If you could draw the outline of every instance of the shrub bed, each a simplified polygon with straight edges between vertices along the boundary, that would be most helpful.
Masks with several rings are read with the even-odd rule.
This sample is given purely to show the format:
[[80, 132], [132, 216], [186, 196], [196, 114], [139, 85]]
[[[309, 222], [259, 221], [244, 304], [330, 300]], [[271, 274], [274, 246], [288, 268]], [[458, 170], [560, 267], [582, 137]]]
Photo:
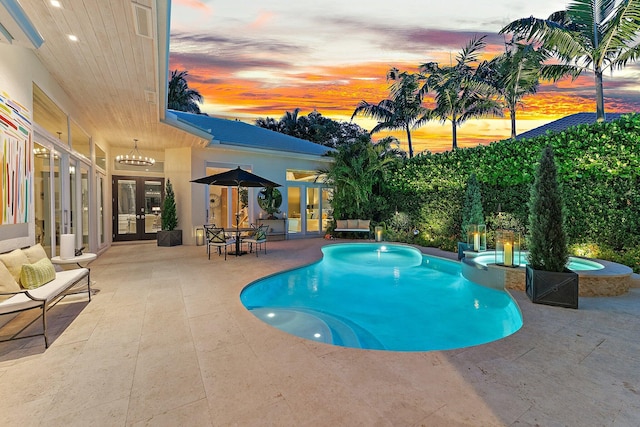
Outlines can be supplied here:
[[466, 182], [471, 173], [475, 173], [481, 189], [484, 214], [488, 221], [499, 211], [506, 212], [515, 224], [527, 229], [529, 193], [536, 164], [542, 150], [547, 144], [553, 147], [566, 209], [566, 225], [567, 236], [572, 248], [589, 245], [599, 248], [599, 257], [623, 263], [640, 273], [640, 114], [631, 114], [611, 122], [577, 126], [561, 132], [523, 140], [505, 140], [488, 145], [442, 153], [427, 153], [406, 161], [394, 171], [384, 188], [389, 205], [409, 214], [414, 225], [421, 232], [412, 240], [417, 243], [436, 246], [452, 251], [460, 237], [463, 201]]

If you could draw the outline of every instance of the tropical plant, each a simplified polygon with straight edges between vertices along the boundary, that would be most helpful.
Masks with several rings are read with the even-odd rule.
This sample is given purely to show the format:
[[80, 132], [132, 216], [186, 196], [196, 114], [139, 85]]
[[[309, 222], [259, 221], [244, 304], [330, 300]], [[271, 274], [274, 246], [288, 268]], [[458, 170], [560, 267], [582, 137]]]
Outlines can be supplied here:
[[416, 123], [416, 127], [429, 120], [438, 119], [443, 123], [450, 121], [452, 126], [452, 149], [457, 149], [457, 128], [470, 118], [478, 118], [488, 116], [503, 116], [502, 106], [496, 98], [496, 93], [493, 87], [482, 77], [482, 71], [478, 72], [479, 56], [485, 45], [484, 36], [478, 39], [472, 39], [461, 51], [457, 56], [455, 64], [448, 66], [441, 66], [435, 62], [424, 63], [420, 67], [424, 83], [420, 90], [420, 99], [432, 91], [435, 95], [435, 108], [429, 111]]
[[301, 109], [297, 108], [291, 112], [286, 111], [283, 117], [281, 118], [280, 123], [283, 129], [283, 133], [293, 136], [299, 137], [300, 133], [301, 133], [299, 128], [301, 123], [299, 122], [298, 117], [300, 110]]
[[541, 70], [543, 78], [556, 81], [566, 76], [571, 76], [574, 80], [586, 70], [594, 72], [596, 95], [596, 115], [599, 122], [605, 119], [603, 83], [603, 72], [607, 70], [621, 69], [631, 62], [635, 61], [640, 53], [640, 0], [574, 0], [565, 10], [554, 13], [545, 19], [531, 17], [515, 20], [500, 30], [500, 33], [512, 33], [527, 40], [540, 44], [554, 55], [561, 63], [544, 65]]
[[475, 173], [472, 173], [468, 179], [464, 197], [462, 213], [462, 236], [465, 236], [468, 231], [468, 226], [476, 224], [485, 224], [480, 187]]
[[326, 176], [326, 183], [334, 189], [332, 204], [335, 219], [360, 218], [369, 218], [380, 221], [380, 212], [384, 209], [385, 199], [382, 195], [381, 187], [385, 182], [386, 175], [393, 165], [397, 165], [402, 156], [390, 146], [391, 140], [387, 138], [373, 145], [369, 135], [363, 135], [352, 143], [341, 145], [336, 151], [329, 154], [336, 160], [328, 169], [318, 171], [322, 176]]
[[485, 78], [494, 88], [499, 95], [506, 109], [508, 109], [511, 123], [511, 138], [516, 138], [516, 112], [518, 107], [522, 105], [522, 99], [526, 96], [536, 93], [540, 80], [540, 71], [544, 61], [548, 56], [543, 48], [536, 50], [532, 44], [526, 44], [513, 39], [506, 44], [506, 52], [494, 58], [481, 68]]
[[203, 103], [203, 97], [197, 90], [189, 88], [186, 79], [189, 71], [181, 71], [176, 70], [172, 71], [168, 86], [168, 108], [175, 110], [199, 114], [201, 113], [198, 103]]
[[339, 122], [323, 116], [317, 111], [313, 111], [306, 116], [299, 116], [299, 108], [293, 112], [286, 112], [279, 121], [269, 117], [263, 118], [259, 118], [254, 122], [257, 126], [303, 139], [330, 147], [335, 148], [342, 144], [352, 142], [360, 136], [368, 133], [355, 123], [347, 122]]
[[529, 227], [530, 233], [528, 245], [529, 249], [529, 263], [533, 269], [557, 272], [563, 272], [568, 259], [567, 239], [564, 224], [564, 215], [561, 191], [559, 187], [557, 176], [557, 169], [554, 159], [553, 149], [548, 145], [543, 150], [539, 164], [536, 169], [535, 180], [531, 189], [531, 198], [529, 206]]
[[359, 103], [353, 113], [351, 119], [360, 114], [378, 120], [378, 124], [369, 132], [372, 134], [384, 130], [402, 130], [406, 132], [409, 153], [409, 157], [413, 158], [413, 147], [411, 137], [411, 130], [415, 128], [421, 118], [426, 114], [426, 110], [422, 105], [422, 97], [419, 88], [420, 75], [404, 71], [400, 72], [397, 68], [392, 68], [387, 74], [387, 81], [393, 81], [390, 90], [390, 98], [382, 100], [377, 104], [371, 104], [364, 100]]
[[161, 215], [161, 226], [163, 231], [170, 231], [174, 230], [177, 226], [178, 222], [176, 207], [175, 196], [170, 179], [167, 179], [165, 194], [165, 197], [163, 203]]
[[285, 133], [279, 121], [275, 119], [270, 117], [260, 118], [256, 119], [255, 124], [256, 126], [274, 131], [276, 132]]

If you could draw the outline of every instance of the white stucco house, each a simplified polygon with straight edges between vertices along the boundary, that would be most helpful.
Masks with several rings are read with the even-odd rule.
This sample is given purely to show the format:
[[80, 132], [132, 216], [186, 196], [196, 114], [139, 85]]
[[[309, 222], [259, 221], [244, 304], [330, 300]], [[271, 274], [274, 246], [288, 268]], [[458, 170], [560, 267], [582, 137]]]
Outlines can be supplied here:
[[[329, 167], [328, 148], [241, 122], [166, 110], [171, 2], [167, 0], [57, 0], [1, 0], [0, 5], [0, 153], [2, 215], [0, 223], [0, 252], [41, 242], [52, 257], [57, 254], [61, 233], [75, 234], [77, 246], [99, 253], [116, 241], [154, 239], [159, 226], [158, 212], [167, 179], [171, 181], [176, 197], [178, 216], [184, 244], [195, 244], [196, 228], [213, 221], [222, 227], [231, 225], [236, 212], [237, 189], [193, 184], [190, 180], [239, 166], [280, 184], [282, 203], [276, 216], [282, 223], [287, 238], [321, 235], [331, 217], [330, 189], [316, 179], [316, 171]], [[267, 218], [255, 199], [260, 189], [248, 189], [242, 214], [246, 222], [257, 222]], [[140, 154], [156, 159], [153, 165], [133, 166], [117, 163], [116, 156], [132, 154], [135, 145]]]

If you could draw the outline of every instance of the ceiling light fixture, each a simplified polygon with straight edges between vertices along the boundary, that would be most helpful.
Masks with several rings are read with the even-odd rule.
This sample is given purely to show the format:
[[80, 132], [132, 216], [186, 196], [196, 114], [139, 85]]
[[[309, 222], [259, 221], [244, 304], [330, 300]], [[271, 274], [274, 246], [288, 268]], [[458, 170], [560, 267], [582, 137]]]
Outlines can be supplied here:
[[[33, 148], [33, 153], [36, 158], [47, 159], [51, 158], [50, 157], [50, 152], [47, 148], [41, 147], [35, 147], [37, 148]], [[54, 159], [59, 159], [58, 155], [54, 153]]]
[[78, 37], [72, 34], [69, 34], [68, 37], [68, 39], [74, 42], [77, 42], [78, 41]]
[[134, 149], [126, 155], [120, 155], [116, 156], [116, 160], [118, 163], [133, 166], [152, 166], [156, 163], [154, 158], [142, 156], [138, 149], [137, 144], [138, 139], [134, 139]]
[[58, 8], [62, 8], [62, 5], [60, 1], [56, 0], [51, 0], [50, 2], [51, 6]]

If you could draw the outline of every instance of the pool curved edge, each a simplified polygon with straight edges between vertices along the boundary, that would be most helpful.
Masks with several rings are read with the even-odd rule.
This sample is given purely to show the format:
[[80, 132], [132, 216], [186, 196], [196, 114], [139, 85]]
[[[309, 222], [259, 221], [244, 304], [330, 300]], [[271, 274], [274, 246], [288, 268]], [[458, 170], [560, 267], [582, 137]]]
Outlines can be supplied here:
[[[516, 313], [510, 317], [520, 320], [513, 323], [516, 325], [509, 331], [499, 337], [486, 340], [477, 340], [460, 347], [456, 345], [450, 347], [396, 349], [387, 347], [377, 340], [372, 347], [370, 340], [376, 340], [375, 336], [365, 336], [366, 346], [352, 345], [347, 342], [335, 342], [330, 334], [323, 334], [332, 339], [328, 342], [324, 336], [320, 338], [303, 336], [292, 330], [288, 330], [272, 324], [261, 317], [261, 310], [265, 312], [268, 318], [273, 310], [285, 311], [289, 314], [297, 315], [311, 313], [311, 309], [295, 307], [290, 309], [281, 307], [269, 307], [251, 306], [243, 296], [246, 290], [269, 278], [313, 266], [322, 262], [329, 254], [324, 249], [331, 246], [345, 246], [344, 242], [321, 246], [322, 257], [318, 259], [308, 263], [274, 272], [255, 279], [243, 286], [240, 290], [237, 301], [247, 314], [251, 314], [253, 318], [268, 326], [272, 329], [305, 341], [312, 341], [316, 343], [367, 351], [418, 352], [443, 351], [475, 347], [491, 343], [508, 337], [516, 333], [522, 328], [524, 320], [520, 307], [513, 296], [505, 288], [499, 290], [508, 297], [511, 302], [511, 310]], [[386, 241], [385, 244], [408, 249], [423, 260], [430, 259], [439, 263], [435, 268], [441, 271], [455, 270], [455, 275], [462, 277], [459, 261], [436, 255], [424, 253], [419, 246]], [[329, 327], [326, 319], [332, 313], [320, 312], [322, 316], [320, 320]], [[338, 339], [343, 339], [344, 335], [339, 335]], [[362, 341], [362, 336], [358, 335], [358, 340]], [[362, 245], [371, 245], [371, 243], [362, 243]], [[336, 326], [332, 323], [331, 327]]]
[[[626, 266], [612, 262], [598, 259], [589, 259], [603, 265], [604, 268], [597, 270], [583, 270], [575, 271], [579, 277], [579, 296], [584, 297], [619, 296], [627, 293], [631, 286], [633, 270]], [[525, 291], [525, 267], [509, 267], [493, 264], [482, 265], [474, 262], [472, 258], [464, 257], [461, 262], [462, 275], [467, 279], [488, 287], [499, 289], [509, 289]]]

